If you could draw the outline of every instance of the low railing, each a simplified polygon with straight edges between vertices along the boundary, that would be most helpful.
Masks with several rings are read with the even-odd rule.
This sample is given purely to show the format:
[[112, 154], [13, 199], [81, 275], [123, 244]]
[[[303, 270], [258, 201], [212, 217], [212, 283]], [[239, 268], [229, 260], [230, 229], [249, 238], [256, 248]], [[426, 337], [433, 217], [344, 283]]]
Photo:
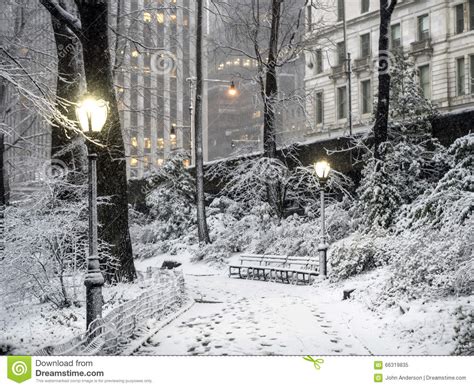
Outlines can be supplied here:
[[33, 355], [39, 356], [95, 355], [102, 354], [117, 354], [133, 340], [147, 331], [146, 324], [149, 319], [155, 319], [160, 320], [181, 308], [186, 300], [184, 278], [181, 271], [173, 270], [149, 269], [146, 274], [154, 278], [153, 289], [145, 292], [135, 299], [129, 301], [113, 309], [102, 318], [98, 319], [92, 323], [89, 331], [81, 334], [62, 344], [45, 347]]

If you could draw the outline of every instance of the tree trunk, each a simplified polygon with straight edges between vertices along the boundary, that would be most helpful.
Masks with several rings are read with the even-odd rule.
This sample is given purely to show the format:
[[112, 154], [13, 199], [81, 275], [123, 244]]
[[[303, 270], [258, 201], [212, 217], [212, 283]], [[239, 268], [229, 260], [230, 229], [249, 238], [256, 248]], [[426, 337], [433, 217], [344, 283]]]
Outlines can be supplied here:
[[390, 89], [390, 60], [391, 56], [389, 52], [389, 28], [394, 7], [396, 6], [397, 0], [392, 0], [389, 6], [387, 0], [380, 0], [380, 17], [379, 40], [379, 56], [378, 61], [379, 71], [378, 78], [379, 82], [378, 91], [378, 98], [376, 114], [376, 118], [374, 126], [374, 157], [380, 160], [380, 144], [386, 141], [388, 136], [388, 123], [389, 111]]
[[279, 32], [281, 15], [281, 8], [282, 0], [272, 0], [272, 15], [271, 32], [269, 46], [269, 50], [266, 73], [264, 101], [264, 119], [263, 138], [264, 156], [270, 158], [276, 158], [276, 108], [278, 89], [278, 85], [276, 71], [276, 66], [278, 47]]
[[205, 202], [204, 183], [203, 151], [202, 104], [203, 79], [202, 78], [202, 30], [203, 8], [203, 0], [197, 0], [197, 20], [196, 63], [196, 88], [194, 125], [195, 131], [194, 147], [195, 147], [196, 191], [198, 233], [199, 241], [209, 245], [210, 242], [206, 214]]
[[[54, 34], [58, 61], [58, 72], [56, 94], [56, 107], [59, 112], [70, 120], [76, 120], [74, 106], [71, 104], [78, 100], [80, 88], [80, 75], [81, 73], [79, 60], [80, 54], [78, 38], [60, 21], [51, 16]], [[74, 139], [74, 134], [70, 133], [65, 127], [56, 121], [52, 126], [51, 151], [51, 158], [60, 160], [73, 171], [80, 165], [80, 153], [75, 149], [68, 149]], [[61, 0], [60, 5], [66, 9], [66, 5]]]
[[[276, 158], [276, 113], [278, 98], [278, 83], [276, 71], [277, 63], [280, 24], [281, 18], [281, 10], [282, 0], [272, 0], [272, 18], [268, 57], [266, 67], [266, 73], [264, 95], [264, 118], [263, 139], [264, 157], [271, 158]], [[278, 180], [269, 180], [267, 184], [267, 201], [280, 219], [283, 215], [283, 210], [281, 198], [282, 189]]]
[[4, 133], [0, 131], [0, 262], [4, 260], [5, 256], [5, 211], [6, 207], [5, 188], [5, 182], [4, 159]]
[[109, 105], [109, 116], [106, 124], [98, 139], [105, 147], [95, 147], [98, 154], [98, 196], [110, 198], [107, 204], [99, 206], [98, 215], [100, 225], [98, 237], [110, 245], [111, 254], [120, 261], [120, 268], [114, 277], [120, 279], [133, 280], [136, 276], [129, 230], [127, 184], [125, 153], [119, 114], [112, 76], [111, 60], [109, 48], [108, 29], [108, 0], [75, 0], [78, 8], [82, 25], [81, 38], [83, 49], [84, 68], [86, 77], [88, 92], [107, 101]]

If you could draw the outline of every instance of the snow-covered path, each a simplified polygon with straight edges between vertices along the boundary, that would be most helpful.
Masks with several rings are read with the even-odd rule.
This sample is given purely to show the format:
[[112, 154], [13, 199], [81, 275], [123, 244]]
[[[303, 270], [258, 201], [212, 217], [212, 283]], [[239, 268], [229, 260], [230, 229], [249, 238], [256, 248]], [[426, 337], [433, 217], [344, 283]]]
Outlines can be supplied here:
[[344, 303], [340, 301], [342, 293], [329, 300], [327, 296], [318, 296], [317, 288], [229, 278], [223, 272], [211, 274], [186, 274], [186, 281], [192, 296], [199, 301], [193, 307], [162, 329], [137, 351], [137, 355], [293, 355], [310, 354], [359, 355], [370, 354], [368, 348], [353, 334], [344, 311]]

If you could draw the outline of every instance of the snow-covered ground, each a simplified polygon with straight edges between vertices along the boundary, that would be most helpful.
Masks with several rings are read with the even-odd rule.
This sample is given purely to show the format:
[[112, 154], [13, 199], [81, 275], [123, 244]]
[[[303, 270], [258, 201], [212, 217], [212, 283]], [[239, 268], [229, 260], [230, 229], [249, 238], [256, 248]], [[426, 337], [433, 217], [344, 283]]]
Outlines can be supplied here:
[[[312, 286], [294, 285], [228, 278], [226, 267], [213, 268], [203, 264], [191, 264], [188, 256], [184, 255], [177, 259], [182, 262], [188, 288], [196, 302], [194, 306], [153, 336], [135, 353], [139, 355], [279, 355], [324, 354], [342, 355], [397, 354], [449, 354], [453, 347], [452, 339], [454, 322], [449, 316], [460, 299], [429, 304], [416, 303], [403, 306], [404, 314], [398, 306], [378, 312], [367, 309], [386, 274], [383, 269], [357, 277], [343, 283], [331, 284], [326, 281]], [[138, 267], [143, 270], [148, 266], [159, 266], [164, 259], [176, 260], [176, 256], [163, 255], [138, 263]], [[342, 301], [343, 289], [355, 288], [352, 299]]]

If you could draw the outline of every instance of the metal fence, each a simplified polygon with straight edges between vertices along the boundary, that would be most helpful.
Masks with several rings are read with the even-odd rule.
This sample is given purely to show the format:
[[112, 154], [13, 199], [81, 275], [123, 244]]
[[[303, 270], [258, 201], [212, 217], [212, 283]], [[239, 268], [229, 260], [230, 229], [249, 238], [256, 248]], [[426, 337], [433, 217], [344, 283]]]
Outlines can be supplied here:
[[153, 289], [145, 292], [135, 299], [129, 301], [113, 309], [102, 318], [98, 319], [92, 323], [89, 331], [81, 334], [62, 344], [49, 346], [38, 351], [33, 355], [40, 356], [70, 356], [112, 354], [118, 354], [133, 340], [147, 332], [147, 320], [152, 319], [160, 320], [181, 308], [186, 300], [183, 272], [148, 268], [146, 278], [153, 278]]

